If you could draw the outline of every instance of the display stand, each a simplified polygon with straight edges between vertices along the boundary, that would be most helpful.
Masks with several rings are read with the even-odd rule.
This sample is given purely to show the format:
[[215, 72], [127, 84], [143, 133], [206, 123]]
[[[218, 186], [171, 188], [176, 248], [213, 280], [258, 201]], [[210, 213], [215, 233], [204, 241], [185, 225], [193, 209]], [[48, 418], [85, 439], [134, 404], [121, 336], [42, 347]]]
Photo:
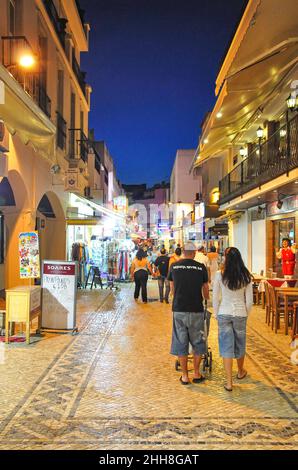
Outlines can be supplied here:
[[95, 285], [95, 289], [99, 283], [100, 286], [102, 290], [103, 288], [103, 284], [100, 271], [98, 267], [94, 266], [90, 266], [89, 269], [85, 285], [85, 289], [87, 288], [90, 283], [89, 280], [90, 277], [91, 279], [91, 286], [90, 288], [92, 291], [93, 285]]
[[42, 268], [42, 330], [51, 330], [51, 332], [68, 333], [74, 334], [78, 333], [78, 329], [76, 325], [76, 315], [77, 271], [77, 262], [53, 261], [44, 261]]

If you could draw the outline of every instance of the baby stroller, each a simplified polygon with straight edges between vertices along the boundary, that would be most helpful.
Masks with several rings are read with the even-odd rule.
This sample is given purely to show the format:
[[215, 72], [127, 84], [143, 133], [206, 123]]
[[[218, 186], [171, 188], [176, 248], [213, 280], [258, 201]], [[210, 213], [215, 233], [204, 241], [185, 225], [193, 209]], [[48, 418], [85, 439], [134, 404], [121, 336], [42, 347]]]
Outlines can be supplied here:
[[[205, 300], [204, 309], [204, 328], [205, 348], [205, 352], [202, 358], [202, 371], [204, 372], [208, 370], [211, 374], [212, 368], [212, 353], [211, 349], [208, 345], [208, 340], [210, 325], [211, 314], [207, 309], [207, 300]], [[180, 371], [180, 363], [178, 359], [175, 362], [175, 367], [176, 371]], [[191, 361], [192, 359], [192, 355], [189, 355], [188, 360]]]

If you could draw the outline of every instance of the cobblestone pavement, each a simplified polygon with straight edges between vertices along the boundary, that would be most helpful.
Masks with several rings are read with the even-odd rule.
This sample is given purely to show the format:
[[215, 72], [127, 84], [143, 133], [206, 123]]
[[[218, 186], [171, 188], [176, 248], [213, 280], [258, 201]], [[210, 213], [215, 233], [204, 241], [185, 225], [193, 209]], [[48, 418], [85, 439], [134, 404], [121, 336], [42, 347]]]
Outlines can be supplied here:
[[124, 284], [119, 292], [102, 291], [81, 292], [78, 301], [80, 333], [76, 336], [62, 335], [48, 335], [28, 346], [24, 344], [13, 344], [5, 347], [5, 361], [0, 367], [0, 449], [222, 449], [298, 449], [297, 407], [298, 367], [291, 363], [290, 338], [281, 333], [275, 335], [264, 321], [264, 310], [257, 306], [249, 318], [248, 331], [247, 379], [236, 381], [233, 393], [225, 391], [222, 362], [218, 354], [216, 321], [212, 319], [209, 343], [213, 352], [213, 372], [206, 374], [207, 380], [202, 384], [183, 387], [179, 381], [180, 374], [174, 370], [175, 358], [169, 355], [171, 335], [171, 307], [157, 302], [157, 282], [151, 282], [149, 289], [150, 303], [135, 303], [132, 299], [132, 287]]

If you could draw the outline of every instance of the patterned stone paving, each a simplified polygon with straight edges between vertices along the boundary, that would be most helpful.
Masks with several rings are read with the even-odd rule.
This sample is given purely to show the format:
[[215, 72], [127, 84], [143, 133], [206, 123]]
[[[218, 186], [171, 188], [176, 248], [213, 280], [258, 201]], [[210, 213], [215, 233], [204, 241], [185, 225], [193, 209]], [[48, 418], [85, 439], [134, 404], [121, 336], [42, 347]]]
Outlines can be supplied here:
[[249, 320], [247, 368], [249, 373], [244, 381], [236, 381], [232, 394], [223, 390], [224, 376], [221, 360], [218, 355], [216, 321], [212, 320], [209, 341], [214, 357], [214, 368], [204, 384], [182, 387], [179, 381], [180, 374], [174, 368], [175, 358], [169, 355], [171, 335], [171, 308], [157, 301], [157, 285], [151, 281], [149, 292], [152, 301], [146, 305], [132, 301], [131, 286], [123, 285], [119, 293], [82, 292], [79, 299], [79, 335], [73, 337], [66, 335], [46, 335], [44, 339], [29, 346], [12, 345], [6, 348], [5, 363], [0, 366], [0, 405], [2, 411], [0, 421], [0, 449], [215, 449], [298, 449], [297, 397], [298, 385], [298, 368], [290, 362], [290, 339], [281, 333], [275, 335], [264, 322], [264, 311], [259, 307], [255, 308]]

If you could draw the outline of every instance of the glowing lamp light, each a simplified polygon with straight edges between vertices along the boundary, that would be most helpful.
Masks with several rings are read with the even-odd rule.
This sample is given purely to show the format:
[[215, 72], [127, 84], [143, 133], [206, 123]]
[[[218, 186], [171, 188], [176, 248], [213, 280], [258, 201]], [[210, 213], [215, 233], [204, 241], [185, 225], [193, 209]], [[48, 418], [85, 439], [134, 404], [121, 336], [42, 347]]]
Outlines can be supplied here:
[[216, 115], [216, 116], [219, 120], [223, 115], [222, 112], [218, 112]]
[[259, 127], [256, 132], [257, 134], [257, 136], [258, 138], [262, 138], [264, 134], [264, 129], [261, 127]]
[[287, 133], [285, 129], [281, 129], [280, 132], [280, 137], [285, 137]]
[[240, 156], [242, 156], [242, 157], [246, 155], [246, 151], [244, 147], [241, 147], [240, 150]]
[[210, 141], [206, 138], [207, 139], [204, 139], [203, 143], [206, 144]]
[[290, 94], [286, 101], [287, 103], [287, 107], [292, 111], [293, 109], [294, 111], [298, 104], [297, 99], [297, 98], [294, 94]]
[[24, 68], [30, 68], [34, 66], [35, 64], [35, 59], [33, 55], [31, 54], [25, 54], [20, 57], [19, 62], [20, 66]]

